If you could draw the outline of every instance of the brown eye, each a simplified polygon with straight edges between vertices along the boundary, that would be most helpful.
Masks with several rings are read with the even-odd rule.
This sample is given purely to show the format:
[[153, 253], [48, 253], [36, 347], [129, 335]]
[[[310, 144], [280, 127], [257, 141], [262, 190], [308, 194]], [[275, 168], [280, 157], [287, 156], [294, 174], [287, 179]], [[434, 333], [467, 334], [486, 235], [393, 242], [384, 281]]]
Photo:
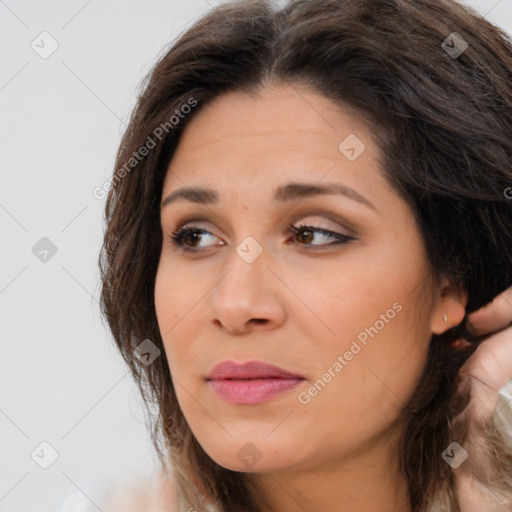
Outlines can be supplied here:
[[[318, 250], [327, 247], [334, 247], [345, 244], [356, 239], [346, 235], [314, 226], [308, 225], [303, 225], [297, 226], [289, 225], [290, 230], [297, 236], [298, 242], [302, 245], [310, 247], [314, 250]], [[201, 248], [199, 245], [202, 239], [216, 237], [209, 231], [203, 228], [196, 226], [190, 226], [186, 227], [182, 227], [169, 236], [171, 243], [180, 249], [186, 252], [195, 253], [202, 252], [209, 246]], [[315, 236], [333, 240], [329, 242], [317, 244], [311, 243], [315, 240]], [[213, 247], [212, 243], [209, 247]]]
[[[325, 247], [323, 246], [331, 247], [345, 244], [356, 239], [345, 235], [318, 227], [307, 225], [296, 226], [290, 225], [290, 229], [299, 237], [301, 238], [300, 243], [314, 247]], [[310, 241], [314, 238], [314, 233], [320, 233], [323, 237], [334, 239], [334, 242], [322, 244], [312, 244], [307, 242]]]
[[174, 232], [169, 238], [173, 244], [185, 251], [196, 252], [200, 251], [194, 248], [198, 246], [198, 242], [200, 242], [202, 237], [206, 234], [211, 235], [213, 238], [214, 235], [208, 231], [202, 228], [191, 226], [193, 227], [183, 227]]

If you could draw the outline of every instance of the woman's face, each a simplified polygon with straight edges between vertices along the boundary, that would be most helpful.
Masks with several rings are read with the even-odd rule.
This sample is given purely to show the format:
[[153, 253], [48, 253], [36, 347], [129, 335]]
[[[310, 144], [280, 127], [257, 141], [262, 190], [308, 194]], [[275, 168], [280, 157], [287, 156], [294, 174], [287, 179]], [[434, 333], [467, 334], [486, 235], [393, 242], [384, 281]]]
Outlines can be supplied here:
[[[212, 459], [230, 470], [257, 472], [334, 466], [387, 438], [403, 406], [421, 377], [432, 332], [459, 322], [457, 309], [448, 323], [441, 320], [446, 308], [428, 279], [430, 275], [421, 238], [409, 207], [382, 177], [372, 133], [364, 124], [324, 97], [304, 87], [285, 85], [267, 89], [263, 95], [254, 98], [238, 93], [226, 93], [197, 113], [185, 130], [166, 174], [162, 200], [183, 187], [199, 187], [214, 190], [216, 201], [204, 194], [182, 195], [161, 208], [161, 222], [164, 239], [156, 280], [155, 298], [157, 317], [179, 404], [195, 437]], [[224, 361], [239, 363], [258, 361], [275, 365], [291, 375], [279, 377], [265, 369], [242, 375], [229, 373], [209, 381], [213, 367]], [[171, 235], [182, 226], [197, 229], [181, 238], [183, 249], [172, 244]], [[324, 187], [331, 192], [304, 194], [308, 187]], [[315, 226], [295, 234], [289, 226]]]

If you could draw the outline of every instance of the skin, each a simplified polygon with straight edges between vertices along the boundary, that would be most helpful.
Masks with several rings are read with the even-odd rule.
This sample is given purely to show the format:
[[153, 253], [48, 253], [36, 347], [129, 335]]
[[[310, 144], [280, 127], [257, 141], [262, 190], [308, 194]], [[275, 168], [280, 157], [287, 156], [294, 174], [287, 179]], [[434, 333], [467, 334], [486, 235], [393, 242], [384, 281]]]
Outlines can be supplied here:
[[[408, 206], [380, 174], [379, 155], [369, 128], [358, 117], [305, 87], [281, 85], [268, 88], [257, 98], [230, 92], [210, 103], [193, 118], [185, 130], [165, 178], [162, 199], [182, 186], [205, 186], [217, 190], [221, 202], [210, 205], [179, 201], [160, 209], [164, 240], [155, 285], [156, 313], [179, 404], [195, 437], [212, 459], [225, 468], [246, 473], [253, 492], [267, 512], [324, 511], [368, 512], [409, 511], [406, 482], [398, 472], [398, 439], [403, 426], [397, 420], [401, 408], [418, 383], [432, 333], [440, 333], [462, 321], [467, 296], [458, 294], [447, 277], [432, 283], [421, 236]], [[205, 379], [215, 364], [225, 360], [245, 361], [254, 359], [265, 361], [306, 377], [300, 386], [260, 405], [228, 404], [212, 391]], [[396, 302], [403, 307], [308, 404], [299, 403], [298, 393], [307, 391], [351, 345], [359, 333], [373, 324]], [[291, 181], [340, 183], [355, 189], [375, 206], [375, 210], [341, 195], [313, 196], [280, 204], [272, 202], [275, 187]], [[288, 229], [289, 224], [307, 224], [355, 237], [354, 241], [330, 249], [333, 238], [316, 231], [297, 236]], [[189, 236], [184, 244], [200, 253], [181, 252], [168, 237], [182, 225], [209, 231], [196, 240]], [[356, 160], [350, 162], [337, 146], [350, 134], [356, 134], [367, 148]], [[235, 251], [248, 235], [254, 238], [264, 252], [250, 264]], [[255, 446], [261, 458], [249, 469], [236, 454], [247, 442]]]
[[[485, 335], [495, 333], [482, 343], [461, 370], [460, 374], [467, 377], [472, 383], [472, 397], [469, 407], [472, 418], [484, 419], [490, 415], [497, 402], [498, 393], [512, 378], [512, 295], [512, 288], [509, 288], [490, 303], [468, 316], [468, 328], [475, 335]], [[170, 512], [178, 512], [176, 504], [176, 491], [174, 481], [165, 476], [156, 477], [153, 486], [141, 495], [140, 490], [117, 499], [111, 500], [104, 510], [111, 512], [132, 510], [134, 512], [158, 512], [164, 509]], [[488, 493], [479, 486], [476, 479], [464, 472], [464, 464], [455, 470], [455, 476], [461, 512], [494, 512], [511, 510], [507, 504], [501, 505], [494, 495]], [[477, 462], [485, 464], [485, 459]]]
[[[496, 409], [499, 391], [506, 386], [512, 378], [512, 288], [509, 288], [495, 298], [492, 302], [468, 316], [467, 328], [472, 334], [482, 336], [495, 333], [479, 345], [477, 349], [460, 370], [461, 386], [468, 380], [471, 387], [471, 399], [467, 410], [460, 416], [469, 415], [471, 420], [469, 446], [485, 446], [483, 423], [490, 418]], [[511, 503], [502, 503], [501, 498], [481, 484], [481, 479], [474, 476], [471, 468], [478, 466], [489, 469], [486, 453], [477, 448], [469, 449], [472, 465], [463, 464], [455, 470], [455, 480], [462, 512], [503, 512], [510, 511]]]

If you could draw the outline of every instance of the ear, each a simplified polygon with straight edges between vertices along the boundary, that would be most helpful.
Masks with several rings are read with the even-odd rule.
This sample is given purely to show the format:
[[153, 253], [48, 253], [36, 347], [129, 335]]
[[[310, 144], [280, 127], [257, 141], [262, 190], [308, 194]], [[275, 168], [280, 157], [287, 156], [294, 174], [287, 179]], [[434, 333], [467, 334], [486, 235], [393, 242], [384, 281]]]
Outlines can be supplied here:
[[456, 287], [452, 280], [446, 277], [442, 277], [439, 289], [437, 290], [431, 318], [431, 329], [433, 333], [438, 335], [442, 334], [449, 329], [459, 324], [464, 319], [467, 300], [467, 292], [461, 290]]

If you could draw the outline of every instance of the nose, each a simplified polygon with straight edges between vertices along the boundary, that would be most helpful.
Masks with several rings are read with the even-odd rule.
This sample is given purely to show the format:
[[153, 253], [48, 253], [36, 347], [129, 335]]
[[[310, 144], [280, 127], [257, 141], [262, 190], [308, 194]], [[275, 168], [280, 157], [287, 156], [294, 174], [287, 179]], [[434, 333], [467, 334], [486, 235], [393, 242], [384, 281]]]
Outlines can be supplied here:
[[270, 330], [281, 326], [286, 318], [283, 296], [285, 289], [282, 283], [269, 268], [269, 260], [264, 256], [265, 252], [249, 264], [234, 250], [232, 256], [226, 262], [225, 270], [210, 294], [206, 303], [208, 304], [207, 315], [216, 328], [221, 328], [227, 333], [240, 335], [245, 334], [253, 330]]

